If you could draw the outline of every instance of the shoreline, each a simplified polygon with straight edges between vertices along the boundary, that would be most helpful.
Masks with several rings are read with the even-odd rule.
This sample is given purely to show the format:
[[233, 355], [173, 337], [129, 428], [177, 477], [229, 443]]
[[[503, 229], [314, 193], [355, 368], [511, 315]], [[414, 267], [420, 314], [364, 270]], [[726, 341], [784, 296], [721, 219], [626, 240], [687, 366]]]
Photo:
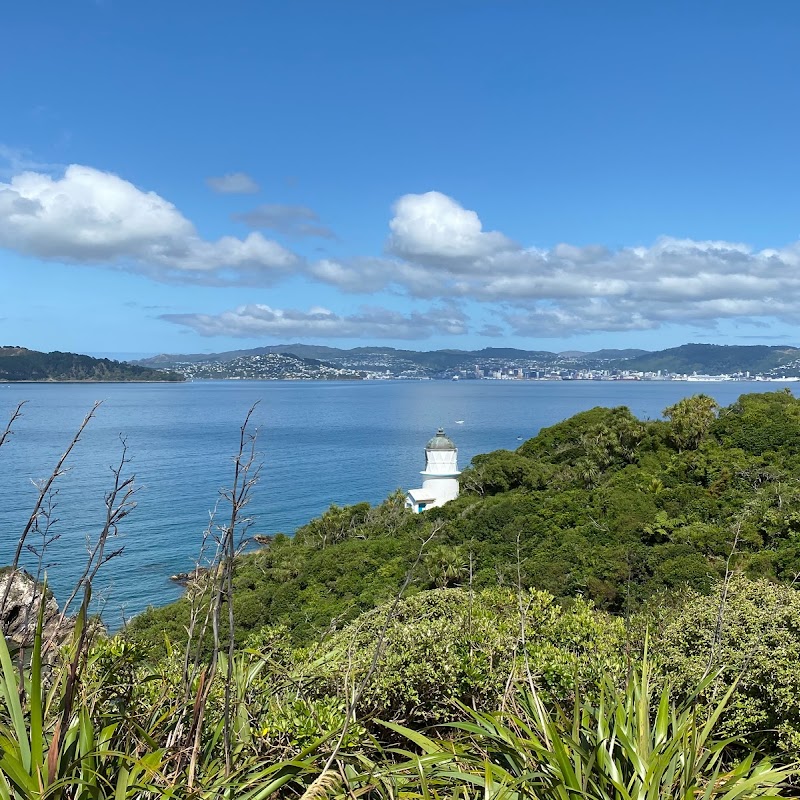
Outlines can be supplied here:
[[[449, 378], [435, 378], [429, 377], [409, 378], [403, 377], [350, 379], [346, 378], [291, 378], [253, 377], [251, 378], [199, 378], [179, 380], [106, 380], [88, 379], [82, 380], [66, 379], [62, 380], [50, 379], [0, 380], [0, 386], [35, 384], [165, 384], [216, 383], [276, 382], [309, 383], [379, 383], [398, 382], [402, 383], [425, 382], [456, 382]], [[709, 384], [730, 383], [752, 384], [795, 383], [800, 382], [800, 376], [789, 376], [778, 378], [721, 378], [713, 376], [706, 378], [690, 377], [669, 378], [631, 378], [627, 377], [611, 378], [488, 378], [473, 379], [465, 377], [458, 382], [515, 384], [530, 383], [597, 383], [654, 384], [687, 383]]]

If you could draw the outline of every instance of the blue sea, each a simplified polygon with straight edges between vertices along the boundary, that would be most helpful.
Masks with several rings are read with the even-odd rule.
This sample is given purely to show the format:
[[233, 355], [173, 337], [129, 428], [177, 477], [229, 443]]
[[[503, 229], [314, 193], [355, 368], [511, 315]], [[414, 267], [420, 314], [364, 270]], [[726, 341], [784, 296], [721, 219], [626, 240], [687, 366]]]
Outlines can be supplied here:
[[[35, 483], [48, 475], [94, 401], [103, 402], [67, 463], [69, 470], [57, 483], [54, 532], [60, 536], [46, 551], [45, 562], [51, 587], [62, 600], [86, 563], [87, 543], [95, 539], [104, 521], [104, 497], [112, 482], [110, 467], [118, 462], [124, 436], [131, 461], [126, 472], [135, 474], [137, 508], [122, 523], [114, 546], [124, 545], [124, 553], [103, 568], [96, 597], [112, 627], [150, 605], [167, 603], [182, 592], [169, 576], [193, 568], [212, 507], [219, 502], [219, 519], [230, 513], [219, 493], [231, 484], [239, 429], [249, 408], [258, 402], [252, 419], [258, 430], [257, 448], [263, 468], [247, 512], [255, 520], [250, 533], [290, 533], [332, 504], [377, 503], [395, 489], [419, 486], [425, 443], [441, 425], [459, 447], [459, 465], [464, 468], [474, 455], [500, 448], [513, 449], [542, 428], [590, 407], [627, 405], [641, 419], [659, 418], [663, 409], [683, 397], [703, 391], [727, 406], [742, 393], [782, 389], [782, 384], [751, 383], [450, 381], [312, 382], [223, 381], [176, 384], [0, 384], [0, 430], [18, 401], [27, 401], [10, 442], [0, 449], [0, 564], [9, 563], [37, 496]], [[25, 562], [35, 570], [36, 556], [26, 551]]]

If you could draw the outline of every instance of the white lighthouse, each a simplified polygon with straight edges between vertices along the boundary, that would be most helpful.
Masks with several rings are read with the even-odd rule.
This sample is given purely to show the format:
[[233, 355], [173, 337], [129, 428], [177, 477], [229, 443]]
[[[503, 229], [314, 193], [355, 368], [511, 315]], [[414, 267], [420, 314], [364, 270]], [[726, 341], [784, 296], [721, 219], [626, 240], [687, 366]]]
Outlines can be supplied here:
[[445, 435], [444, 429], [440, 428], [434, 437], [428, 441], [425, 450], [425, 468], [421, 473], [423, 477], [422, 488], [408, 490], [405, 506], [418, 513], [429, 508], [440, 506], [458, 496], [459, 490], [457, 459], [457, 448], [451, 439]]

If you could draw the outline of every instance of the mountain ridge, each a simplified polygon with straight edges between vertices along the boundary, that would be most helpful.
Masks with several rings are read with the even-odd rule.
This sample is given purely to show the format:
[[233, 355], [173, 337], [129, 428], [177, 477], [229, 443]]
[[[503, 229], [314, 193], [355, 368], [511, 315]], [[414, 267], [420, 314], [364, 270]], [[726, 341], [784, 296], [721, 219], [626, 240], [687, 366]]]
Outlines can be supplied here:
[[[367, 346], [352, 348], [337, 348], [324, 345], [311, 345], [299, 343], [293, 343], [211, 353], [175, 354], [162, 353], [148, 358], [133, 360], [129, 363], [145, 366], [153, 366], [159, 364], [192, 363], [211, 361], [228, 361], [244, 356], [255, 356], [273, 353], [294, 355], [303, 358], [314, 358], [321, 360], [337, 357], [388, 354], [398, 357], [406, 357], [426, 359], [438, 355], [461, 358], [491, 358], [536, 357], [556, 359], [563, 354], [554, 351], [528, 350], [517, 348], [504, 348], [488, 347], [477, 350], [443, 349], [433, 350], [408, 350], [391, 347]], [[645, 354], [651, 351], [640, 349], [631, 348], [627, 349], [604, 349], [594, 352], [580, 352], [581, 356], [588, 358], [594, 356], [599, 360], [622, 359]], [[571, 356], [580, 351], [568, 351], [562, 355]]]
[[242, 350], [207, 354], [165, 354], [132, 362], [139, 366], [180, 368], [180, 365], [224, 363], [239, 359], [255, 358], [268, 354], [278, 354], [307, 359], [316, 359], [330, 365], [365, 370], [386, 371], [396, 374], [416, 370], [422, 375], [441, 378], [454, 373], [473, 374], [479, 367], [518, 366], [525, 369], [597, 370], [611, 372], [679, 374], [745, 374], [774, 376], [782, 371], [786, 374], [800, 375], [800, 348], [784, 345], [725, 345], [690, 343], [658, 351], [635, 349], [602, 349], [594, 352], [572, 351], [557, 352], [514, 348], [490, 347], [472, 351], [450, 349], [419, 351], [371, 346], [343, 349], [320, 345], [293, 343]]

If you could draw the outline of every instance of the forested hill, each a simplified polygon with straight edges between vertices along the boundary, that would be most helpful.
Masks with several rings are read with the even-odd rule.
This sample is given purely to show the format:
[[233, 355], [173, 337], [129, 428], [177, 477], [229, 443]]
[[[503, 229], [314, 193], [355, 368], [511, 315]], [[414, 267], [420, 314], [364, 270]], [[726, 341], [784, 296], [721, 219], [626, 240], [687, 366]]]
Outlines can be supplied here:
[[175, 373], [157, 370], [106, 359], [99, 359], [84, 355], [54, 351], [49, 353], [35, 351], [20, 347], [6, 346], [0, 348], [0, 381], [103, 381], [107, 382], [126, 381], [184, 381], [184, 376]]
[[[692, 588], [705, 593], [728, 566], [754, 576], [792, 583], [800, 569], [800, 402], [786, 392], [743, 395], [735, 405], [719, 410], [712, 399], [699, 394], [665, 410], [666, 420], [642, 422], [624, 408], [595, 408], [544, 430], [513, 452], [502, 450], [476, 457], [461, 478], [462, 493], [458, 500], [416, 516], [404, 509], [400, 491], [375, 508], [365, 504], [332, 509], [299, 529], [293, 539], [279, 534], [266, 549], [240, 559], [235, 573], [234, 606], [239, 637], [266, 624], [284, 624], [298, 643], [308, 642], [394, 596], [419, 555], [409, 592], [441, 587], [525, 586], [547, 590], [564, 603], [580, 596], [613, 613], [636, 611], [654, 594]], [[163, 631], [179, 641], [188, 622], [188, 603], [184, 601], [145, 613], [135, 621], [130, 632], [154, 644], [163, 640]]]
[[699, 344], [688, 344], [652, 353], [640, 354], [623, 362], [615, 362], [615, 366], [631, 370], [688, 374], [696, 372], [703, 374], [728, 374], [749, 372], [754, 375], [769, 373], [777, 369], [786, 368], [794, 375], [798, 373], [800, 362], [800, 348], [786, 346], [746, 345], [748, 346]]

